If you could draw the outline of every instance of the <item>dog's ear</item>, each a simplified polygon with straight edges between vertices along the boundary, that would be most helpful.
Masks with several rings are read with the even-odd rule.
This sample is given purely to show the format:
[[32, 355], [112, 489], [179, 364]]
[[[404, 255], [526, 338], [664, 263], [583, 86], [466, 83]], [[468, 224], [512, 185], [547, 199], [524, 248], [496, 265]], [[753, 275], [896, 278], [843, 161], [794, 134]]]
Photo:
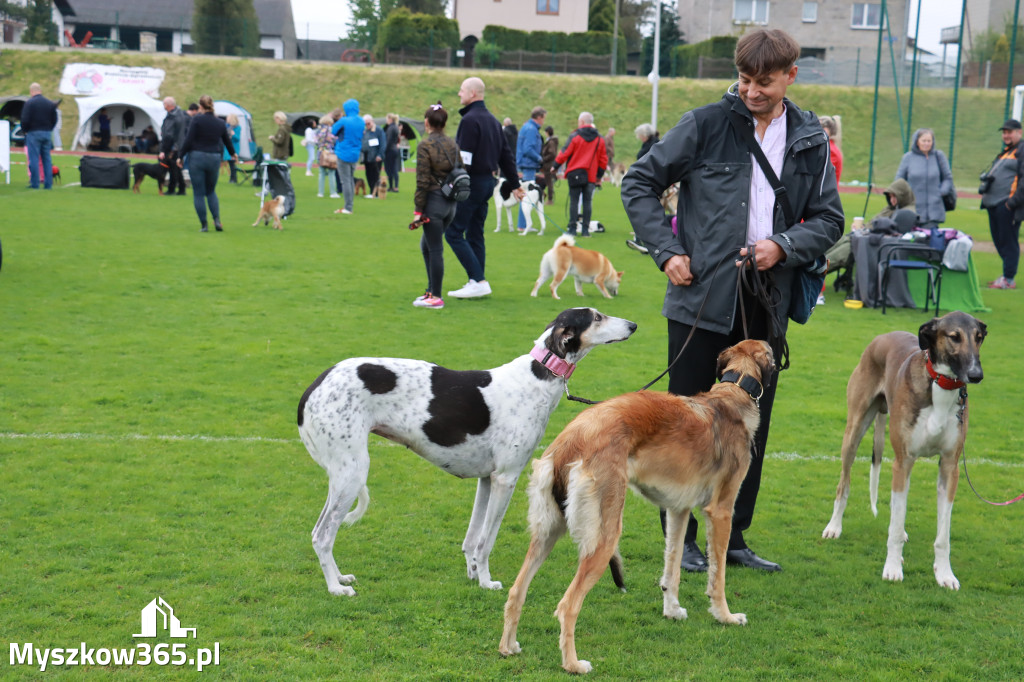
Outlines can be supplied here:
[[918, 335], [919, 347], [923, 350], [931, 350], [934, 346], [937, 340], [937, 334], [938, 318], [933, 318], [920, 326]]
[[716, 373], [716, 379], [720, 381], [725, 370], [731, 360], [733, 355], [731, 346], [722, 351], [717, 358]]
[[981, 338], [979, 344], [987, 337], [987, 325], [979, 320], [977, 322], [978, 326], [978, 330], [981, 334]]

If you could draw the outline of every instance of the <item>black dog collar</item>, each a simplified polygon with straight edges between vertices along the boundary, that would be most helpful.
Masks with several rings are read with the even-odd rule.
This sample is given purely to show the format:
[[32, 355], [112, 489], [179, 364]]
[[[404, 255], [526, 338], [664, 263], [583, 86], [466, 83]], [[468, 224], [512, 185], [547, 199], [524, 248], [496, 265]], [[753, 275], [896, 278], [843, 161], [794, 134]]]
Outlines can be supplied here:
[[743, 375], [734, 371], [728, 371], [722, 374], [720, 381], [734, 383], [747, 392], [755, 403], [758, 403], [764, 391], [763, 387], [759, 381], [750, 375]]

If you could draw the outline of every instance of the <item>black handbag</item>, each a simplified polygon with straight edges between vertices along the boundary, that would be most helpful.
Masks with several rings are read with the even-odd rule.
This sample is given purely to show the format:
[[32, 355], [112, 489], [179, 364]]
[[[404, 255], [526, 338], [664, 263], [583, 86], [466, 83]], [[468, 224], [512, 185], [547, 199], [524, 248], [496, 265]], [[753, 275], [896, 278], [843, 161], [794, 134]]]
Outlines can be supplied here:
[[957, 196], [955, 190], [949, 194], [943, 195], [942, 198], [943, 204], [945, 211], [949, 212], [955, 210], [956, 206]]
[[567, 172], [566, 177], [569, 187], [573, 188], [582, 187], [588, 184], [589, 180], [587, 169], [579, 168]]
[[[791, 283], [790, 302], [787, 314], [790, 319], [799, 324], [806, 324], [824, 287], [825, 277], [828, 270], [828, 259], [823, 255], [808, 264], [795, 270]], [[796, 222], [788, 197], [786, 189], [777, 176], [756, 140], [751, 128], [738, 112], [729, 110], [730, 122], [744, 140], [755, 157], [776, 195], [776, 202], [781, 206], [787, 226], [793, 226]]]

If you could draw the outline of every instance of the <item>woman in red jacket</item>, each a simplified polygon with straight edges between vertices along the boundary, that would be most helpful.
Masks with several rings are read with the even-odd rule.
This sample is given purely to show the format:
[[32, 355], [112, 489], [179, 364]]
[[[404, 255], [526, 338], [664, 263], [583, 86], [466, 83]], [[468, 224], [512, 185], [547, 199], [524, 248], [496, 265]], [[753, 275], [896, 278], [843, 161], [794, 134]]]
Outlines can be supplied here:
[[[566, 164], [565, 176], [569, 186], [570, 217], [568, 229], [569, 234], [577, 235], [577, 224], [581, 222], [580, 233], [583, 237], [590, 237], [589, 229], [591, 218], [592, 196], [595, 186], [600, 185], [602, 177], [607, 168], [608, 158], [604, 141], [593, 123], [593, 114], [583, 111], [578, 117], [578, 129], [571, 134], [568, 145], [555, 159], [555, 165]], [[582, 196], [582, 215], [580, 215], [579, 204]]]

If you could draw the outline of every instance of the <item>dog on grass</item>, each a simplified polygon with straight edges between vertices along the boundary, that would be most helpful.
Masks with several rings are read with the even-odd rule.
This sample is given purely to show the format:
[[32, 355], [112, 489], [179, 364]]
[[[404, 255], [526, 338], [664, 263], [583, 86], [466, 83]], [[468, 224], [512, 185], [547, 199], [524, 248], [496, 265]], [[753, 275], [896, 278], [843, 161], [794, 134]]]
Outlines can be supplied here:
[[375, 198], [383, 200], [387, 198], [387, 183], [385, 180], [381, 180], [377, 185], [374, 191]]
[[[526, 226], [520, 233], [522, 237], [531, 232], [537, 232], [538, 236], [543, 235], [546, 227], [543, 196], [546, 185], [543, 178], [524, 182], [521, 187], [526, 194], [521, 204], [525, 218]], [[520, 202], [513, 196], [510, 184], [503, 178], [499, 177], [495, 185], [493, 197], [495, 204], [497, 220], [497, 225], [494, 232], [500, 232], [501, 228], [503, 210], [507, 217], [509, 233], [517, 231], [517, 213], [514, 209]], [[539, 232], [533, 227], [532, 211], [537, 211], [541, 226]]]
[[367, 189], [366, 184], [364, 180], [360, 178], [353, 178], [354, 190], [354, 195], [358, 196], [367, 194]]
[[298, 405], [299, 434], [311, 456], [329, 474], [329, 495], [311, 536], [330, 593], [352, 596], [354, 576], [340, 574], [332, 552], [340, 524], [353, 524], [363, 516], [370, 500], [367, 482], [370, 459], [366, 441], [371, 432], [408, 447], [438, 467], [458, 477], [479, 479], [468, 530], [462, 546], [469, 577], [485, 589], [501, 589], [501, 583], [490, 578], [489, 556], [518, 479], [540, 439], [577, 363], [596, 346], [626, 340], [636, 329], [635, 322], [607, 316], [592, 308], [574, 308], [562, 311], [533, 344], [531, 351], [500, 367], [481, 371], [453, 371], [424, 361], [388, 358], [357, 358], [345, 360], [321, 374], [305, 392]]
[[169, 168], [164, 162], [152, 163], [144, 163], [140, 162], [132, 165], [132, 171], [134, 182], [132, 188], [133, 193], [140, 193], [140, 185], [146, 177], [152, 177], [158, 184], [158, 194], [164, 195], [163, 187], [165, 178]]
[[873, 453], [870, 480], [870, 498], [873, 515], [877, 516], [877, 497], [885, 429], [885, 413], [889, 413], [889, 435], [894, 452], [887, 556], [882, 573], [883, 580], [903, 581], [903, 547], [908, 538], [905, 532], [909, 477], [916, 459], [939, 454], [937, 505], [937, 535], [934, 544], [934, 573], [938, 585], [958, 591], [959, 582], [952, 571], [950, 561], [950, 530], [952, 506], [958, 483], [958, 462], [963, 450], [968, 425], [967, 384], [977, 383], [984, 379], [979, 350], [988, 332], [985, 324], [965, 313], [956, 311], [922, 324], [916, 338], [909, 332], [896, 331], [880, 335], [868, 345], [849, 380], [847, 390], [848, 415], [841, 451], [842, 466], [832, 517], [822, 534], [823, 538], [839, 538], [850, 489], [850, 473], [860, 441], [874, 421]]
[[504, 656], [518, 654], [517, 630], [529, 584], [559, 539], [567, 530], [579, 549], [578, 571], [555, 611], [561, 627], [562, 667], [573, 673], [590, 673], [591, 663], [578, 659], [575, 644], [575, 625], [585, 597], [610, 564], [615, 583], [623, 589], [622, 564], [618, 549], [627, 487], [667, 512], [664, 564], [660, 585], [663, 595], [663, 616], [678, 620], [688, 617], [678, 600], [681, 554], [690, 511], [700, 507], [706, 516], [709, 540], [707, 594], [710, 598], [712, 615], [722, 623], [745, 625], [746, 615], [729, 611], [725, 593], [726, 556], [735, 500], [750, 463], [751, 444], [760, 420], [758, 402], [765, 379], [773, 372], [774, 359], [770, 347], [764, 341], [746, 340], [723, 351], [718, 358], [719, 384], [692, 398], [650, 391], [632, 392], [603, 402], [580, 413], [534, 463], [528, 490], [531, 542], [522, 567], [510, 591], [504, 611], [504, 629], [498, 650]]
[[574, 238], [570, 235], [564, 234], [554, 241], [554, 246], [542, 256], [539, 276], [530, 295], [536, 297], [540, 287], [547, 279], [552, 278], [550, 287], [553, 298], [561, 300], [557, 292], [558, 287], [567, 276], [573, 276], [577, 295], [583, 297], [582, 282], [593, 283], [607, 299], [617, 295], [623, 272], [615, 270], [609, 259], [603, 253], [576, 247]]
[[285, 210], [284, 199], [284, 195], [280, 195], [272, 199], [265, 201], [262, 205], [256, 220], [252, 226], [256, 227], [262, 220], [265, 226], [272, 220], [274, 229], [281, 230], [283, 229], [281, 221]]
[[613, 185], [620, 186], [622, 179], [629, 167], [627, 164], [619, 162], [611, 165], [610, 172], [610, 180]]

